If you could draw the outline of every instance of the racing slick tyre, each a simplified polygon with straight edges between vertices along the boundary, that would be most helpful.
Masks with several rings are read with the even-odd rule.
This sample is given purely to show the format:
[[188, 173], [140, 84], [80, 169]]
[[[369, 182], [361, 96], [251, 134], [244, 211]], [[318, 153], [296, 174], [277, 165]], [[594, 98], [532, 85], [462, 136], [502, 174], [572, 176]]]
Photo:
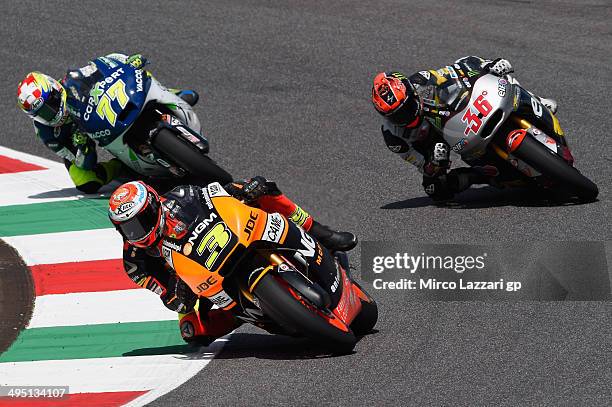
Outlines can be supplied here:
[[571, 166], [564, 160], [546, 147], [541, 143], [531, 137], [525, 137], [521, 144], [513, 153], [516, 156], [545, 176], [554, 182], [556, 189], [571, 196], [575, 196], [584, 201], [594, 201], [598, 194], [598, 187], [575, 168]]
[[219, 182], [222, 186], [233, 181], [232, 176], [226, 171], [217, 165], [211, 158], [197, 150], [197, 148], [183, 140], [168, 129], [163, 128], [159, 131], [152, 141], [153, 147], [164, 153], [176, 164], [187, 171], [204, 185], [214, 182]]
[[362, 308], [360, 312], [353, 321], [350, 326], [353, 331], [356, 335], [361, 336], [371, 332], [375, 325], [378, 319], [378, 309], [376, 301], [357, 283], [353, 281], [352, 283], [356, 286], [367, 299], [360, 298]]
[[289, 287], [275, 274], [267, 273], [259, 282], [252, 292], [259, 301], [259, 305], [264, 313], [290, 333], [299, 333], [314, 340], [326, 348], [337, 353], [347, 353], [352, 351], [356, 343], [357, 339], [350, 328], [346, 331], [342, 330], [323, 317], [319, 311], [299, 300], [296, 295], [291, 292]]

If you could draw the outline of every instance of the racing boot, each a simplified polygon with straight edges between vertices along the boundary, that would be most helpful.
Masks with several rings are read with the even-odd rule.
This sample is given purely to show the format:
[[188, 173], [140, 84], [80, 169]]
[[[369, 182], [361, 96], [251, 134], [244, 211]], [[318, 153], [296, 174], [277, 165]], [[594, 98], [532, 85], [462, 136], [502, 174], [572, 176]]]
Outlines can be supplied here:
[[197, 92], [193, 90], [192, 90], [170, 89], [170, 91], [178, 96], [191, 106], [193, 107], [198, 102], [199, 98], [199, 96]]
[[349, 232], [343, 232], [335, 231], [325, 225], [323, 225], [313, 219], [310, 229], [307, 231], [318, 240], [323, 246], [332, 251], [348, 251], [354, 248], [357, 244], [358, 240], [356, 236]]
[[476, 166], [469, 168], [464, 167], [451, 170], [448, 175], [448, 186], [453, 193], [458, 193], [464, 191], [473, 185], [484, 184], [491, 184], [495, 177], [499, 176], [499, 171], [495, 166], [489, 165], [483, 166]]
[[195, 343], [200, 345], [207, 346], [216, 339], [229, 333], [242, 324], [236, 319], [231, 312], [220, 309], [213, 309], [203, 314], [195, 311], [185, 314], [179, 313], [179, 328], [183, 340], [188, 343]]

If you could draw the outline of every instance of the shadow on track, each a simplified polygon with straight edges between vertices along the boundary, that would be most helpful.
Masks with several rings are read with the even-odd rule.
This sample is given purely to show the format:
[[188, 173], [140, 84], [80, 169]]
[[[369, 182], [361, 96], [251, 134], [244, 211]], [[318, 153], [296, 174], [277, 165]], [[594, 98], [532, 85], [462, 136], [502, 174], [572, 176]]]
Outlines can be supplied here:
[[479, 209], [495, 207], [513, 206], [518, 207], [550, 207], [582, 205], [592, 202], [574, 201], [561, 201], [550, 199], [550, 196], [538, 190], [533, 190], [522, 188], [514, 188], [500, 189], [492, 187], [482, 187], [469, 189], [459, 194], [451, 201], [441, 203], [437, 203], [427, 196], [416, 197], [383, 205], [380, 209], [402, 209], [419, 208], [431, 206], [452, 209]]
[[245, 333], [233, 333], [223, 349], [216, 357], [216, 359], [236, 359], [251, 358], [275, 360], [294, 360], [313, 359], [330, 358], [347, 355], [334, 355], [305, 338], [296, 338], [280, 335], [276, 335]]
[[[192, 359], [214, 358], [219, 359], [238, 359], [251, 358], [275, 360], [296, 360], [332, 358], [354, 354], [354, 351], [348, 354], [333, 354], [306, 338], [297, 338], [281, 335], [274, 335], [255, 333], [243, 333], [237, 332], [227, 336], [221, 351], [219, 351], [220, 344], [216, 342], [209, 346], [201, 346], [193, 344], [177, 345], [137, 349], [124, 353], [123, 356], [176, 355], [181, 358]], [[369, 335], [375, 334], [379, 331], [374, 329]], [[357, 338], [361, 340], [362, 336]]]

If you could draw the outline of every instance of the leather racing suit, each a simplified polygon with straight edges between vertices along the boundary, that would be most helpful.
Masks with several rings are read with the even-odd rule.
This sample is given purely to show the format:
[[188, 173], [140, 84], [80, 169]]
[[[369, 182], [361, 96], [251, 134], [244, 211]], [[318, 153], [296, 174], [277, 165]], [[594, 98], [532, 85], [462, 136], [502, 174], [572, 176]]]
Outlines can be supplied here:
[[[196, 296], [185, 282], [180, 279], [168, 265], [162, 254], [162, 238], [156, 247], [145, 249], [137, 248], [124, 241], [123, 256], [124, 268], [129, 277], [137, 284], [157, 294], [168, 309], [179, 313], [179, 325], [182, 337], [187, 342], [195, 342], [206, 345], [215, 339], [230, 332], [241, 324], [230, 311], [219, 309], [212, 309], [213, 303], [205, 298]], [[257, 207], [269, 213], [279, 213], [316, 237], [312, 232], [312, 225], [316, 223], [310, 215], [280, 192], [274, 183], [266, 180], [262, 177], [256, 177], [250, 180], [225, 186], [226, 191], [236, 198], [251, 206]], [[202, 212], [205, 201], [206, 187], [192, 186], [178, 186], [160, 197], [165, 218], [163, 236], [173, 242], [178, 242], [181, 246], [186, 243], [193, 228], [197, 225], [196, 219]], [[265, 184], [266, 188], [251, 188], [255, 185]], [[198, 313], [194, 308], [199, 298]], [[301, 241], [298, 232], [297, 242]], [[333, 284], [333, 276], [329, 284]]]
[[410, 128], [397, 126], [385, 118], [381, 130], [387, 147], [406, 161], [414, 165], [423, 176], [422, 184], [426, 193], [435, 200], [446, 200], [452, 198], [454, 194], [462, 191], [474, 184], [489, 184], [499, 172], [492, 166], [450, 169], [450, 154], [451, 148], [442, 137], [442, 130], [446, 122], [461, 104], [475, 80], [481, 75], [490, 73], [501, 77], [514, 71], [508, 61], [503, 59], [489, 60], [474, 56], [468, 56], [457, 60], [454, 64], [435, 70], [424, 70], [411, 75], [408, 79], [414, 86], [423, 103], [421, 119], [416, 126]]
[[[89, 98], [87, 81], [95, 67], [91, 61], [89, 64], [79, 69], [69, 70], [64, 78], [60, 81], [67, 93], [67, 101], [69, 116], [60, 126], [52, 127], [33, 121], [36, 134], [46, 146], [62, 158], [71, 178], [77, 189], [85, 193], [95, 193], [98, 189], [112, 181], [124, 171], [124, 165], [117, 159], [113, 159], [103, 162], [99, 162], [96, 150], [96, 142], [80, 129], [79, 120], [82, 100]], [[138, 54], [130, 56], [118, 53], [113, 53], [99, 59], [108, 64], [112, 64], [116, 61], [123, 63], [130, 64], [136, 68], [143, 68], [147, 63], [146, 59]], [[174, 104], [186, 103], [194, 104], [198, 101], [196, 92], [168, 89], [168, 100]], [[183, 97], [183, 101], [175, 96]], [[144, 71], [150, 76], [150, 72]]]

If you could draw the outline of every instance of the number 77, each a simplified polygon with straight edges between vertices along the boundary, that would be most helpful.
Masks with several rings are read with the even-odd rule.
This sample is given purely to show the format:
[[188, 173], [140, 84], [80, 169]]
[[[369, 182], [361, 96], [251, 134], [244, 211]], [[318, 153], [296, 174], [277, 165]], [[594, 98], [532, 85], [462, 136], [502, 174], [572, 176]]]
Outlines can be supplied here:
[[102, 119], [106, 119], [113, 127], [116, 122], [117, 114], [112, 107], [112, 100], [117, 100], [122, 110], [126, 106], [129, 100], [125, 90], [125, 85], [124, 81], [120, 79], [111, 86], [105, 93], [100, 100], [96, 109], [97, 114]]

